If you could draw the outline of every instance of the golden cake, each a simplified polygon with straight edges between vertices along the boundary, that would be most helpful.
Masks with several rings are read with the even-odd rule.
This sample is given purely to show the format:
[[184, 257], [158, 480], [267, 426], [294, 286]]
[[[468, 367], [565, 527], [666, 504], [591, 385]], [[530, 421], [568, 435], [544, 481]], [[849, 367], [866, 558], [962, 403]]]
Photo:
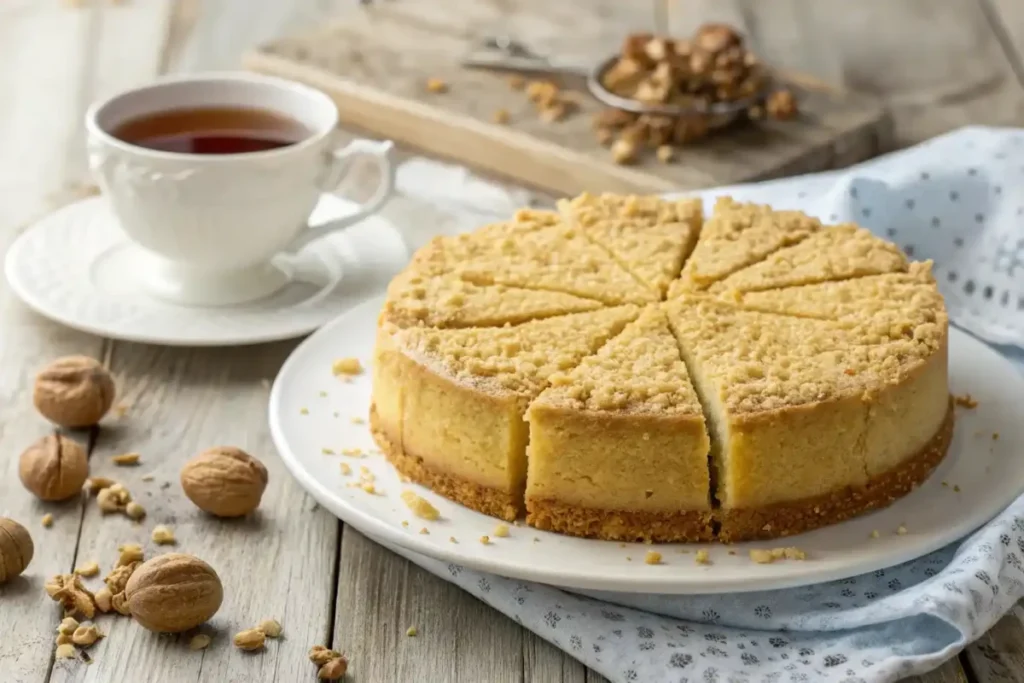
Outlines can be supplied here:
[[893, 502], [926, 478], [947, 451], [953, 424], [947, 382], [947, 316], [928, 263], [910, 263], [897, 247], [854, 225], [827, 226], [802, 213], [720, 199], [706, 221], [698, 201], [610, 195], [585, 195], [558, 203], [558, 212], [522, 211], [510, 220], [465, 235], [437, 238], [420, 250], [389, 288], [377, 331], [371, 425], [381, 449], [403, 475], [475, 510], [510, 520], [521, 517], [537, 528], [582, 536], [620, 540], [679, 541], [738, 540], [784, 536], [827, 525]]

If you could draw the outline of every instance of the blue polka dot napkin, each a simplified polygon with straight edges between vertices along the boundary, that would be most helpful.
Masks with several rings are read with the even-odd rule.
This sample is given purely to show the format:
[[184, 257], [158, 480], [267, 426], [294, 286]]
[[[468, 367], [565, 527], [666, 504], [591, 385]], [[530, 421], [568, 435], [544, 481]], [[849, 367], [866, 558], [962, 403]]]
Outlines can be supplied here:
[[[455, 584], [536, 633], [616, 683], [728, 683], [811, 682], [861, 683], [891, 681], [933, 669], [988, 629], [1024, 595], [1024, 499], [1019, 499], [994, 520], [965, 540], [907, 564], [840, 581], [794, 589], [725, 595], [674, 596], [568, 592], [548, 586], [503, 578], [394, 549], [418, 565]], [[954, 324], [997, 346], [1024, 367], [1024, 130], [971, 127], [849, 169], [700, 193], [709, 204], [720, 194], [805, 211], [830, 222], [854, 221], [897, 243], [914, 259], [931, 259]], [[408, 194], [417, 194], [413, 174], [399, 174], [399, 186]], [[432, 181], [435, 191], [442, 173], [432, 173]]]

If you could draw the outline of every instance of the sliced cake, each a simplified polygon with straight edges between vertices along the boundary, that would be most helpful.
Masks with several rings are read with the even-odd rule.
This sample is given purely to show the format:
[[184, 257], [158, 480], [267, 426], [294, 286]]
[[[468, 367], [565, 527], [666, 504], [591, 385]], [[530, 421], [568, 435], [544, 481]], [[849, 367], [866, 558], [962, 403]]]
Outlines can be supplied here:
[[[441, 330], [428, 328], [384, 329], [388, 339], [377, 342], [385, 351], [381, 370], [375, 377], [372, 427], [385, 452], [401, 473], [473, 509], [512, 520], [521, 509], [526, 473], [527, 425], [523, 419], [528, 403], [546, 387], [551, 374], [572, 369], [585, 356], [594, 352], [640, 314], [640, 308], [628, 305], [529, 322], [518, 326]], [[381, 416], [381, 406], [399, 413]]]
[[702, 203], [700, 199], [665, 200], [655, 196], [592, 195], [585, 193], [571, 200], [559, 201], [559, 209], [568, 222], [581, 228], [584, 235], [605, 249], [627, 270], [648, 287], [664, 296], [671, 282], [678, 277], [684, 261], [692, 250], [699, 235], [703, 219]]
[[696, 245], [678, 280], [671, 285], [669, 296], [676, 296], [685, 292], [702, 291], [737, 271], [760, 261], [782, 248], [799, 243], [822, 227], [819, 221], [799, 211], [774, 211], [766, 205], [739, 203], [728, 197], [722, 197], [717, 201], [712, 216], [705, 222]]
[[530, 406], [527, 415], [529, 423], [528, 474], [526, 493], [527, 522], [536, 527], [577, 535], [617, 540], [692, 541], [711, 539], [712, 533], [708, 464], [709, 441], [701, 408], [675, 339], [660, 308], [652, 305], [623, 331], [573, 369], [552, 375], [549, 386]]
[[909, 263], [900, 249], [893, 244], [877, 238], [869, 231], [853, 225], [840, 225], [820, 230], [793, 246], [778, 250], [765, 259], [712, 284], [709, 291], [754, 291], [840, 280], [865, 276], [906, 271]]

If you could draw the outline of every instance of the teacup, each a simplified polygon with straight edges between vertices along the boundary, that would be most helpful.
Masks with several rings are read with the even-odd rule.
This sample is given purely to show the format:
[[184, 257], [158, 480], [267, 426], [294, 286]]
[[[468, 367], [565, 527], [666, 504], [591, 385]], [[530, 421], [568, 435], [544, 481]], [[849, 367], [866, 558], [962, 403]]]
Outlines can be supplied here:
[[[270, 262], [275, 255], [297, 251], [315, 239], [353, 225], [379, 209], [389, 199], [394, 183], [394, 169], [390, 156], [393, 143], [358, 139], [338, 149], [332, 145], [331, 134], [339, 119], [334, 102], [323, 92], [288, 80], [248, 73], [218, 73], [166, 79], [121, 93], [91, 106], [86, 115], [90, 166], [126, 235], [152, 257], [145, 267], [144, 287], [158, 297], [186, 305], [230, 305], [265, 297], [287, 284], [289, 276]], [[295, 143], [263, 151], [225, 154], [197, 154], [148, 148], [118, 138], [114, 133], [127, 122], [169, 111], [212, 107], [263, 110], [297, 122], [309, 133]], [[365, 156], [379, 167], [380, 181], [372, 198], [353, 215], [312, 227], [307, 221], [321, 194], [334, 190], [357, 156]]]

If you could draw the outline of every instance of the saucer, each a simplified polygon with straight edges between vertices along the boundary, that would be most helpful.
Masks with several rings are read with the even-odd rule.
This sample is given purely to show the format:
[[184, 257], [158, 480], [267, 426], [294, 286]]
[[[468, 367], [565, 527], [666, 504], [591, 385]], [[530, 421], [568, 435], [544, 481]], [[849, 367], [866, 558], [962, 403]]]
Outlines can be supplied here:
[[[5, 274], [13, 292], [32, 309], [49, 318], [73, 328], [115, 339], [165, 345], [198, 346], [222, 346], [269, 342], [307, 334], [371, 296], [383, 291], [392, 277], [408, 262], [408, 251], [396, 227], [375, 215], [345, 230], [312, 243], [294, 256], [278, 257], [275, 263], [289, 283], [267, 298], [238, 305], [207, 308], [177, 305], [149, 295], [140, 282], [150, 260], [145, 252], [127, 240], [103, 197], [93, 197], [71, 204], [37, 222], [21, 234], [5, 255]], [[310, 220], [317, 223], [356, 212], [358, 205], [332, 195], [322, 196]]]

